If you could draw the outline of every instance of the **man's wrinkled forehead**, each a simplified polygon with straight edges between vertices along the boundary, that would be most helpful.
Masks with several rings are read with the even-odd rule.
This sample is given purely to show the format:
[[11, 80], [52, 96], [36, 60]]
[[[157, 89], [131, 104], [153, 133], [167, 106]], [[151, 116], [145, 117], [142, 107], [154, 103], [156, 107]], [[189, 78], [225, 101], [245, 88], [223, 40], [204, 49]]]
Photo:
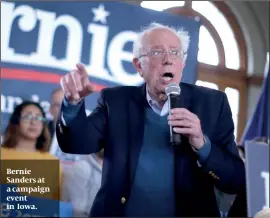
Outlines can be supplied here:
[[174, 48], [179, 48], [180, 50], [181, 45], [180, 40], [174, 32], [170, 30], [164, 29], [154, 29], [145, 34], [142, 41], [143, 45], [143, 49], [152, 49], [159, 48], [161, 49], [165, 47]]

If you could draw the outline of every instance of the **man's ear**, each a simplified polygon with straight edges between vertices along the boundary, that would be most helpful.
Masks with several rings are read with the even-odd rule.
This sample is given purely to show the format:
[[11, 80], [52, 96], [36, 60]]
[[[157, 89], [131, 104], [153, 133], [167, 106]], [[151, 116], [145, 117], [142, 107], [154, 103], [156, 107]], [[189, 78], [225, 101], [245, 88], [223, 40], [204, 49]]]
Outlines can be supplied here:
[[138, 58], [134, 58], [133, 60], [133, 64], [136, 70], [140, 75], [142, 77], [143, 77], [142, 72], [141, 63]]

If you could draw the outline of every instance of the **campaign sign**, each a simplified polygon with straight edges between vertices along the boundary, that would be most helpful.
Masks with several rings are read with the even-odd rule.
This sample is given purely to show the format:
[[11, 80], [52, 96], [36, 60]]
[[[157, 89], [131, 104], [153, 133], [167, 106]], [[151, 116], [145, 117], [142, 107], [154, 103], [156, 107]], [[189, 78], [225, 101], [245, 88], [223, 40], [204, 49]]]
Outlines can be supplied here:
[[257, 213], [262, 210], [269, 207], [269, 145], [265, 143], [254, 142], [252, 141], [248, 141], [245, 143], [246, 157], [247, 180], [247, 184], [248, 216], [253, 217]]
[[137, 86], [142, 84], [143, 80], [133, 67], [132, 62], [133, 57], [132, 50], [132, 45], [142, 27], [152, 22], [156, 22], [184, 29], [189, 33], [191, 42], [188, 52], [188, 56], [183, 74], [183, 81], [189, 83], [196, 83], [196, 70], [200, 22], [190, 18], [181, 17], [164, 12], [158, 12], [127, 3], [98, 1], [94, 2], [61, 2], [1, 1], [1, 92], [1, 110], [2, 118], [1, 127], [2, 133], [7, 125], [9, 116], [13, 111], [14, 107], [25, 99], [29, 99], [40, 103], [49, 117], [50, 95], [52, 90], [59, 87], [60, 77], [74, 69], [79, 62], [84, 64], [91, 80], [95, 86], [95, 93], [86, 98], [86, 106], [88, 113], [95, 107], [99, 93], [104, 87], [124, 85]]

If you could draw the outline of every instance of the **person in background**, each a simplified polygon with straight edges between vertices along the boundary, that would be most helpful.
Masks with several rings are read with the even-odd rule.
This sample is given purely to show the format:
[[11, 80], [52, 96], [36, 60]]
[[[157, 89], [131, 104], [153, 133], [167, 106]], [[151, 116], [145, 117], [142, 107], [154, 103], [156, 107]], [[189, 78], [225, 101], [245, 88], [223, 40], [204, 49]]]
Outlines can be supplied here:
[[29, 101], [25, 101], [17, 106], [14, 110], [11, 116], [3, 138], [2, 149], [1, 157], [9, 157], [4, 155], [9, 153], [9, 151], [27, 152], [26, 155], [34, 152], [35, 156], [41, 154], [42, 156], [47, 154], [49, 147], [51, 138], [49, 132], [46, 122], [45, 114], [41, 106], [37, 103]]
[[73, 207], [74, 213], [74, 217], [87, 217], [90, 215], [90, 211], [95, 197], [101, 185], [101, 179], [103, 159], [103, 149], [99, 152], [91, 155], [84, 156], [84, 159], [74, 162], [74, 164], [66, 175], [63, 184], [63, 193], [62, 200], [65, 201], [71, 202]]
[[[41, 160], [57, 160], [57, 158], [49, 153], [48, 152], [51, 139], [47, 125], [45, 113], [42, 108], [38, 103], [30, 101], [24, 101], [14, 109], [13, 113], [11, 114], [9, 122], [4, 134], [3, 141], [1, 148], [1, 160], [19, 160], [21, 161], [16, 162], [14, 161], [14, 166], [19, 168], [25, 163], [20, 160], [26, 160], [33, 161], [32, 165], [33, 167], [37, 166], [34, 161]], [[55, 181], [60, 180], [60, 186], [61, 184], [61, 178], [58, 177], [58, 174], [54, 181], [57, 187], [56, 186], [53, 192], [48, 196], [59, 201], [60, 197], [60, 187], [55, 182]], [[47, 167], [46, 162], [39, 162], [44, 165], [44, 170], [48, 170]], [[40, 172], [37, 177], [43, 177], [43, 172]], [[61, 171], [59, 176], [61, 177]]]
[[50, 112], [50, 115], [51, 113], [53, 119], [48, 122], [48, 125], [51, 137], [52, 138], [54, 137], [55, 131], [56, 122], [58, 117], [58, 113], [60, 109], [61, 104], [64, 96], [64, 93], [61, 87], [58, 88], [53, 90], [51, 94]]

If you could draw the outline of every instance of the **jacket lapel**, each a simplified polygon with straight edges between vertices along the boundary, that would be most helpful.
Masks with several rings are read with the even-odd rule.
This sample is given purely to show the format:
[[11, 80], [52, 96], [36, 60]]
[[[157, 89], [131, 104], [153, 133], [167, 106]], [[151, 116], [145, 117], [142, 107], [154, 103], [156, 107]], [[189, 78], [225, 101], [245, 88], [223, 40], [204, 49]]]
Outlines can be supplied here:
[[130, 185], [132, 186], [134, 179], [135, 173], [137, 166], [140, 153], [143, 141], [144, 127], [144, 122], [145, 108], [148, 104], [146, 98], [146, 86], [145, 84], [141, 86], [137, 88], [137, 89], [133, 94], [132, 98], [129, 104], [129, 122], [130, 129], [129, 127], [130, 143], [129, 150], [130, 176], [129, 174], [130, 181]]
[[180, 101], [179, 105], [180, 103], [180, 108], [185, 108], [189, 110], [190, 110], [190, 102], [191, 104], [190, 98], [191, 94], [184, 83], [180, 83], [180, 85], [181, 91], [179, 101]]
[[[188, 196], [186, 196], [186, 191], [184, 190], [193, 184], [190, 181], [189, 174], [190, 164], [192, 159], [192, 155], [196, 156], [195, 155], [189, 143], [188, 138], [182, 136], [182, 141], [181, 145], [175, 147], [174, 152], [175, 150], [175, 179], [174, 177], [175, 183], [175, 189], [176, 211], [176, 216], [181, 216], [181, 212], [185, 211], [186, 209], [184, 205], [186, 205], [186, 199], [188, 199]], [[190, 89], [187, 85], [180, 83], [181, 90], [180, 101], [180, 107], [188, 110], [193, 113], [192, 106], [193, 105], [192, 98], [192, 89]]]

